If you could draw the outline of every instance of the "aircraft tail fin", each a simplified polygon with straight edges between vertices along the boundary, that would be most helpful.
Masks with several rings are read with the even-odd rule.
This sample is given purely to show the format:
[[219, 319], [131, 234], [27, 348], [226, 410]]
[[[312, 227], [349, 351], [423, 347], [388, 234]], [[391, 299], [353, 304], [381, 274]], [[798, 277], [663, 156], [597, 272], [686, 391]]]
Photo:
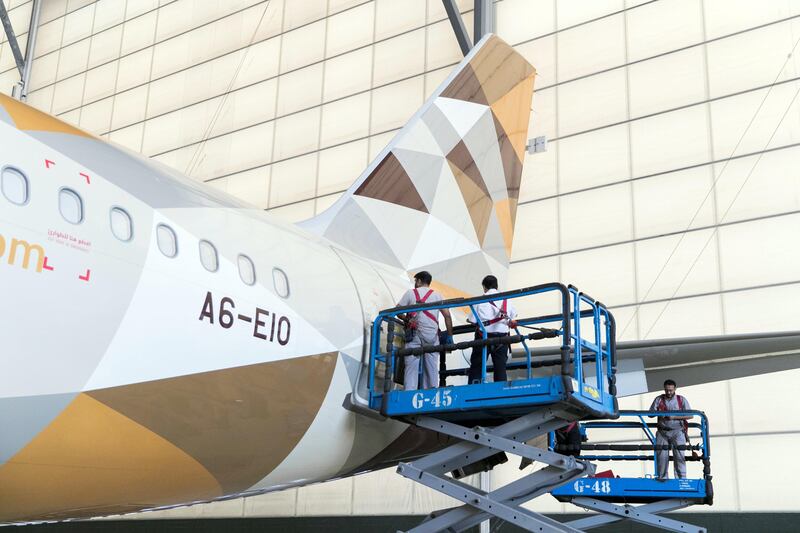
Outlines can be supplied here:
[[377, 157], [347, 192], [327, 211], [301, 225], [362, 256], [412, 272], [429, 270], [447, 297], [474, 291], [484, 275], [491, 273], [504, 281], [508, 270], [527, 135], [535, 70], [523, 57], [497, 36], [487, 35], [467, 56]]

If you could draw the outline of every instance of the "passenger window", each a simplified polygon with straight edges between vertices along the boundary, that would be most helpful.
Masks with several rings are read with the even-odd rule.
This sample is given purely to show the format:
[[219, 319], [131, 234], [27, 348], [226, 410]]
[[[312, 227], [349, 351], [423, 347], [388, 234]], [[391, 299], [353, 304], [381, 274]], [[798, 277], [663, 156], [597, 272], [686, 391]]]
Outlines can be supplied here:
[[280, 297], [284, 298], [288, 298], [290, 292], [289, 281], [287, 276], [284, 271], [277, 267], [273, 269], [273, 280], [274, 288], [276, 292]]
[[133, 235], [132, 220], [129, 214], [124, 209], [117, 207], [113, 207], [110, 212], [110, 222], [112, 234], [118, 239], [125, 242], [130, 241]]
[[7, 167], [2, 170], [2, 176], [0, 181], [0, 185], [3, 195], [11, 202], [17, 205], [23, 205], [27, 203], [29, 194], [29, 184], [25, 175], [20, 171], [14, 168]]
[[246, 285], [254, 285], [256, 279], [254, 263], [250, 258], [242, 254], [238, 255], [238, 265], [240, 277]]
[[208, 241], [202, 239], [199, 243], [200, 260], [205, 269], [211, 272], [216, 272], [218, 268], [218, 256], [216, 248]]
[[72, 224], [78, 224], [82, 222], [84, 217], [82, 199], [76, 192], [70, 189], [64, 188], [60, 190], [59, 197], [59, 209], [62, 216], [66, 221]]
[[178, 251], [177, 239], [173, 230], [169, 227], [163, 224], [159, 224], [157, 227], [157, 244], [160, 251], [167, 257], [172, 258], [176, 256]]

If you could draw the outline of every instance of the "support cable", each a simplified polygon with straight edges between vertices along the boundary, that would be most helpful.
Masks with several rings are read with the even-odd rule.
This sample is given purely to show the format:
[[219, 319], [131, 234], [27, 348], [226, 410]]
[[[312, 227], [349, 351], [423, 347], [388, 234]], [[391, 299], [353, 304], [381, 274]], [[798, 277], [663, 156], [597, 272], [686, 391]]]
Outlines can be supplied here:
[[457, 6], [454, 0], [442, 0], [446, 12], [450, 21], [453, 30], [461, 50], [464, 56], [468, 54], [472, 46], [471, 46], [468, 33], [464, 24]]
[[[643, 338], [647, 338], [677, 293], [681, 288], [696, 265], [713, 238], [717, 233], [719, 228], [715, 227], [710, 234], [708, 238], [680, 282], [671, 295]], [[724, 221], [730, 211], [737, 200], [764, 154], [763, 150], [755, 160], [750, 170], [742, 183], [738, 189], [734, 197], [721, 217], [720, 221]], [[781, 126], [800, 93], [800, 84], [795, 92], [790, 102], [772, 133], [764, 148], [766, 150]]]
[[208, 140], [218, 120], [221, 116], [227, 100], [235, 85], [246, 59], [252, 45], [265, 19], [271, 0], [266, 0], [264, 10], [242, 55], [242, 57], [226, 89], [221, 96], [219, 104], [213, 115], [211, 120], [187, 165], [185, 172], [190, 177], [202, 160], [201, 155]]
[[26, 50], [24, 60], [24, 65], [19, 86], [19, 99], [23, 101], [27, 100], [27, 95], [30, 82], [35, 52], [36, 42], [38, 33], [41, 8], [41, 0], [33, 0], [31, 15], [26, 45]]
[[24, 66], [24, 60], [19, 47], [18, 42], [8, 15], [8, 12], [4, 4], [3, 0], [0, 0], [0, 21], [1, 21], [6, 33], [8, 43], [10, 47], [15, 60], [16, 65], [21, 76], [23, 74]]
[[[732, 151], [729, 157], [725, 159], [723, 167], [715, 178], [704, 198], [694, 213], [685, 230], [680, 236], [663, 265], [640, 301], [645, 301], [661, 277], [697, 218], [719, 182], [728, 166], [760, 112], [791, 58], [800, 42], [799, 37], [774, 79]], [[623, 337], [628, 328], [636, 318], [641, 307], [641, 303], [635, 309], [618, 336]], [[708, 241], [695, 259], [686, 275], [673, 293], [672, 299], [685, 281], [692, 269], [707, 246]], [[646, 333], [645, 338], [650, 333], [662, 315], [663, 309]], [[779, 128], [794, 101], [794, 97], [778, 125]], [[748, 180], [755, 166], [763, 155], [763, 150], [759, 155], [757, 160], [747, 177]], [[769, 145], [777, 130], [777, 126], [765, 147]], [[723, 220], [733, 204], [732, 202], [723, 216]], [[713, 229], [711, 237], [716, 234], [717, 228]], [[741, 191], [741, 187], [734, 200], [735, 201]], [[742, 186], [746, 183], [746, 179]]]

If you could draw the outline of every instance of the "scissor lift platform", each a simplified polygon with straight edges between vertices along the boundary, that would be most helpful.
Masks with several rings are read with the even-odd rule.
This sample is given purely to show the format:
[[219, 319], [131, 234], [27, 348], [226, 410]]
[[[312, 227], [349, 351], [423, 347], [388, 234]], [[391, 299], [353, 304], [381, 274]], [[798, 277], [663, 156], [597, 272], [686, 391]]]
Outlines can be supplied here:
[[[615, 383], [615, 325], [613, 316], [603, 304], [580, 292], [575, 287], [553, 283], [466, 299], [460, 298], [433, 304], [417, 304], [382, 311], [373, 322], [369, 376], [369, 403], [371, 408], [392, 419], [425, 414], [448, 420], [487, 419], [507, 420], [529, 412], [532, 408], [566, 403], [587, 416], [598, 418], [613, 418], [617, 411]], [[429, 345], [412, 348], [403, 347], [402, 318], [409, 313], [456, 308], [467, 310], [477, 319], [476, 305], [538, 296], [559, 292], [561, 298], [560, 313], [516, 320], [516, 327], [507, 337], [489, 338], [484, 326], [465, 326], [456, 329], [456, 334], [467, 334], [474, 339], [443, 345]], [[482, 350], [481, 379], [479, 383], [448, 386], [443, 378], [439, 388], [422, 390], [404, 390], [393, 377], [401, 357], [465, 349]], [[517, 379], [496, 383], [488, 380], [487, 376], [493, 369], [487, 366], [487, 348], [496, 344], [521, 345], [526, 355], [526, 362], [508, 366], [510, 370], [517, 373]], [[561, 341], [560, 373], [533, 376], [537, 361], [531, 347], [531, 342], [555, 337]], [[457, 371], [440, 369], [440, 374], [450, 376], [467, 374], [468, 368]]]
[[[397, 419], [460, 441], [410, 463], [401, 463], [398, 467], [399, 474], [462, 501], [463, 505], [430, 515], [414, 532], [461, 531], [485, 520], [490, 516], [496, 516], [530, 531], [579, 531], [521, 506], [524, 502], [546, 493], [555, 487], [593, 473], [594, 464], [528, 444], [531, 440], [576, 420], [591, 418], [614, 418], [617, 414], [615, 382], [615, 328], [613, 316], [605, 306], [571, 286], [553, 283], [467, 299], [446, 300], [437, 304], [419, 304], [382, 311], [373, 322], [369, 372], [369, 408], [385, 417]], [[478, 383], [447, 386], [447, 377], [467, 374], [469, 369], [440, 369], [440, 387], [426, 390], [404, 390], [395, 370], [403, 357], [466, 349], [479, 350], [481, 354], [481, 377]], [[411, 348], [404, 347], [404, 318], [408, 313], [459, 308], [472, 314], [478, 326], [456, 328], [456, 336], [469, 335], [472, 339], [441, 345], [428, 345]], [[516, 320], [508, 337], [490, 337], [478, 316], [476, 306], [493, 302], [499, 307], [503, 300], [534, 298], [547, 293], [560, 295], [560, 304], [555, 314]], [[494, 467], [491, 458], [504, 452], [512, 453], [548, 466], [494, 491], [483, 491], [446, 475], [450, 472], [474, 472]], [[493, 369], [487, 366], [487, 347], [498, 344], [520, 344], [526, 355], [525, 363], [511, 366], [510, 381], [494, 383], [486, 378]], [[559, 339], [561, 357], [557, 369], [550, 364], [541, 372], [531, 343], [548, 338]]]
[[[631, 520], [670, 531], [705, 533], [704, 528], [659, 515], [662, 513], [700, 504], [713, 505], [713, 489], [710, 465], [710, 448], [707, 417], [701, 411], [670, 411], [670, 416], [690, 416], [699, 418], [699, 423], [691, 422], [688, 426], [699, 430], [699, 443], [695, 445], [667, 446], [673, 454], [691, 452], [683, 458], [689, 462], [702, 462], [702, 478], [660, 479], [656, 477], [658, 473], [658, 446], [651, 429], [655, 424], [646, 422], [645, 417], [658, 416], [659, 411], [620, 411], [620, 419], [612, 421], [592, 421], [584, 423], [584, 430], [594, 428], [610, 429], [615, 428], [628, 429], [640, 427], [651, 443], [642, 445], [630, 444], [583, 444], [579, 459], [590, 461], [653, 461], [653, 476], [642, 478], [620, 477], [586, 477], [556, 488], [550, 493], [558, 500], [601, 513], [596, 515], [570, 522], [569, 526], [585, 530], [622, 520]], [[611, 452], [628, 452], [638, 450], [651, 450], [653, 455], [612, 454], [608, 453], [599, 454], [585, 453], [599, 450]], [[551, 448], [558, 450], [560, 446], [554, 446], [554, 440], [551, 435]], [[628, 422], [632, 418], [639, 419], [635, 422]]]
[[675, 479], [659, 480], [655, 478], [583, 478], [572, 484], [563, 485], [552, 491], [552, 495], [561, 502], [569, 502], [576, 498], [589, 497], [608, 502], [619, 503], [651, 503], [667, 499], [680, 499], [690, 501], [696, 504], [706, 504], [709, 496], [705, 479]]
[[[450, 386], [440, 388], [410, 391], [400, 390], [391, 391], [386, 397], [382, 412], [387, 416], [399, 418], [422, 415], [431, 415], [439, 419], [464, 423], [472, 422], [486, 424], [493, 420], [503, 421], [523, 416], [536, 407], [559, 405], [586, 416], [602, 416], [608, 412], [593, 401], [586, 401], [582, 395], [574, 393], [579, 388], [573, 379], [565, 386], [561, 375], [494, 383]], [[600, 395], [594, 387], [584, 384], [583, 392], [592, 398]]]

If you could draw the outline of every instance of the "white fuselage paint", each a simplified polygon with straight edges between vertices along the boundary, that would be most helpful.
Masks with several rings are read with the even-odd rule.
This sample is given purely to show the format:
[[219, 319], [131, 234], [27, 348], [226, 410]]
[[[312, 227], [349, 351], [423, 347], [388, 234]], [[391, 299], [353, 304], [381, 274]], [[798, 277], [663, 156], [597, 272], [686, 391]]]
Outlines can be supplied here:
[[[229, 207], [203, 207], [155, 209], [101, 176], [92, 175], [90, 184], [81, 174], [86, 171], [66, 153], [60, 153], [0, 120], [3, 162], [24, 172], [30, 183], [29, 203], [18, 207], [0, 196], [0, 233], [5, 243], [5, 255], [0, 256], [0, 290], [5, 304], [0, 309], [0, 323], [14, 325], [3, 332], [3, 367], [0, 373], [0, 398], [79, 393], [85, 391], [328, 352], [340, 352], [328, 393], [311, 427], [289, 456], [253, 489], [263, 490], [327, 479], [351, 463], [357, 414], [341, 407], [346, 394], [352, 391], [356, 372], [347, 369], [345, 356], [360, 362], [365, 354], [369, 322], [380, 308], [392, 307], [409, 283], [406, 273], [360, 259], [296, 228], [274, 221], [258, 210]], [[398, 423], [368, 421], [360, 423], [371, 430], [358, 434], [370, 444], [361, 448], [366, 462], [398, 436], [405, 426]], [[59, 213], [58, 194], [63, 186], [80, 193], [85, 209], [84, 221], [76, 226], [65, 221]], [[20, 255], [10, 264], [7, 256], [13, 238], [41, 246], [49, 268], [40, 269], [34, 256], [24, 269]], [[125, 209], [133, 220], [134, 238], [124, 243], [112, 235], [108, 214], [114, 205]], [[226, 310], [256, 319], [256, 308], [270, 311], [262, 327], [236, 318], [230, 328], [220, 326], [220, 305], [224, 297], [235, 303]], [[157, 224], [168, 224], [178, 236], [178, 255], [170, 259], [159, 251], [155, 235]], [[214, 243], [219, 254], [219, 271], [209, 273], [201, 264], [197, 245], [202, 238]], [[256, 266], [256, 285], [248, 286], [240, 278], [236, 259], [241, 252], [251, 258]], [[272, 314], [291, 322], [291, 335], [285, 344], [270, 339]], [[291, 293], [286, 300], [277, 295], [273, 285], [273, 268], [280, 268], [288, 275]], [[213, 323], [200, 317], [209, 292], [213, 301]], [[292, 398], [270, 398], [274, 401], [292, 402]], [[48, 169], [44, 160], [55, 162]]]

